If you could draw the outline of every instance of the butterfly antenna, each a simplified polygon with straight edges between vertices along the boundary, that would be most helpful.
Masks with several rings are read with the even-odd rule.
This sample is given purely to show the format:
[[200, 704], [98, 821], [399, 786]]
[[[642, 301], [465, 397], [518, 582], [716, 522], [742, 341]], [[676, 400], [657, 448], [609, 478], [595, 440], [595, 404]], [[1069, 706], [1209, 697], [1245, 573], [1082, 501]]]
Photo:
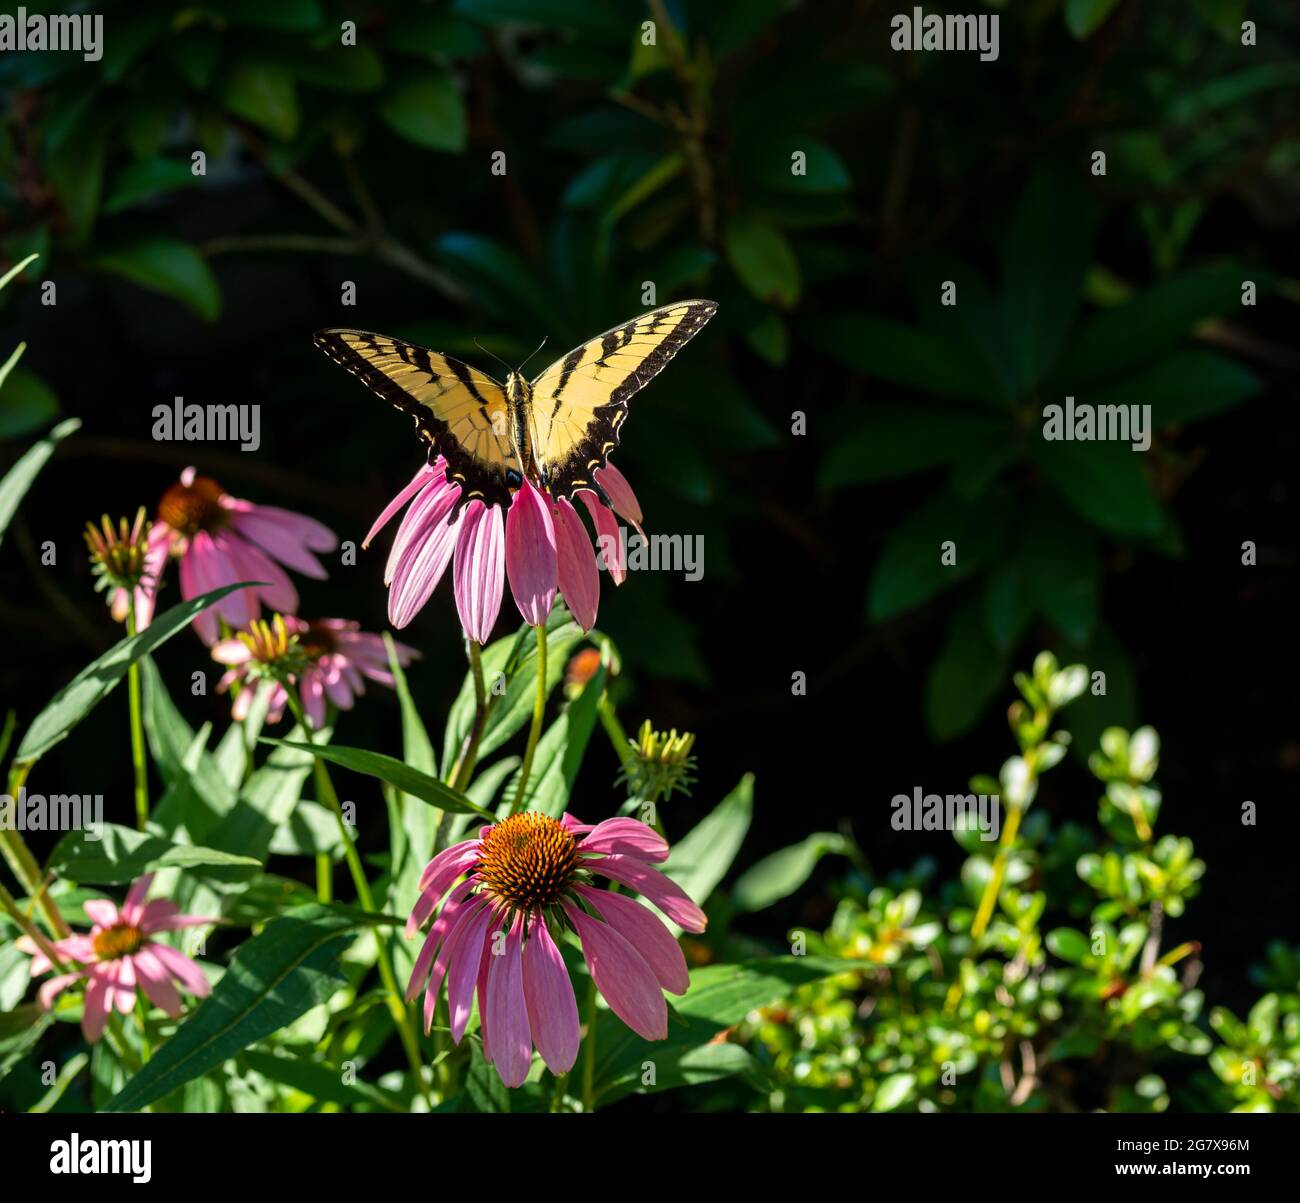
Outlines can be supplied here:
[[482, 351], [497, 361], [508, 372], [511, 370], [508, 363], [499, 356], [482, 345], [476, 337], [473, 340], [476, 346]]
[[531, 358], [537, 354], [544, 346], [548, 337], [544, 337], [537, 347], [520, 365], [518, 369], [518, 373], [522, 374], [524, 368]]

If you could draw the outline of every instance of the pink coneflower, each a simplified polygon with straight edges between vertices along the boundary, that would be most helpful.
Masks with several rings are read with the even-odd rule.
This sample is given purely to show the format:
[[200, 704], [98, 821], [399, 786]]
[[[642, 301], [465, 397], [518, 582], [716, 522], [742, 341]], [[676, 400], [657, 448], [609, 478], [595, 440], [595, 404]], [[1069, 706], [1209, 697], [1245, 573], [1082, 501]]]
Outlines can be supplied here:
[[424, 868], [417, 900], [406, 925], [409, 939], [442, 904], [416, 961], [407, 990], [408, 1001], [425, 988], [424, 1018], [428, 1031], [444, 976], [454, 1042], [462, 1040], [476, 992], [484, 1054], [508, 1087], [520, 1086], [528, 1075], [533, 1047], [556, 1076], [571, 1070], [581, 1038], [574, 991], [552, 932], [571, 930], [577, 934], [594, 983], [616, 1015], [646, 1040], [667, 1038], [667, 1013], [663, 990], [682, 995], [690, 984], [684, 957], [672, 934], [647, 908], [631, 898], [593, 885], [594, 874], [637, 890], [686, 931], [704, 931], [706, 916], [681, 888], [650, 865], [667, 859], [668, 845], [653, 829], [631, 818], [613, 818], [590, 826], [566, 814], [559, 820], [528, 811], [482, 828], [476, 838], [446, 848]]
[[[355, 697], [365, 693], [365, 677], [390, 687], [394, 684], [383, 639], [379, 635], [361, 631], [358, 622], [332, 618], [308, 622], [292, 616], [276, 615], [270, 622], [258, 620], [232, 638], [219, 641], [212, 646], [212, 657], [229, 668], [217, 685], [221, 693], [237, 682], [245, 686], [237, 695], [231, 712], [236, 722], [246, 719], [259, 680], [270, 679], [267, 722], [278, 723], [290, 699], [285, 685], [295, 688], [312, 726], [318, 728], [325, 723], [327, 701], [343, 711], [353, 708]], [[416, 649], [395, 642], [395, 654], [403, 668], [420, 655]]]
[[235, 629], [243, 629], [260, 616], [260, 602], [282, 612], [295, 612], [299, 595], [281, 565], [318, 580], [328, 575], [312, 553], [329, 552], [338, 546], [337, 536], [322, 524], [303, 515], [279, 508], [254, 504], [227, 494], [215, 480], [198, 474], [190, 466], [162, 497], [150, 536], [150, 553], [162, 548], [180, 560], [180, 590], [184, 600], [241, 580], [266, 581], [266, 586], [239, 591], [224, 598], [196, 618], [193, 625], [205, 643], [211, 644], [220, 636], [219, 617]]
[[[166, 900], [144, 901], [154, 876], [148, 873], [134, 881], [121, 908], [108, 899], [87, 900], [82, 906], [95, 924], [89, 934], [75, 934], [51, 943], [60, 956], [81, 963], [81, 967], [43, 982], [38, 993], [40, 1005], [48, 1010], [57, 995], [77, 981], [87, 982], [81, 1026], [88, 1042], [98, 1042], [114, 1006], [125, 1015], [135, 1006], [137, 988], [142, 989], [146, 997], [173, 1019], [181, 1014], [182, 1006], [177, 984], [196, 997], [207, 997], [212, 987], [195, 961], [169, 945], [148, 938], [157, 933], [219, 922], [216, 918], [181, 914], [175, 904]], [[29, 936], [18, 938], [16, 946], [33, 957], [30, 968], [33, 976], [49, 972], [54, 966]]]
[[[554, 502], [526, 479], [513, 493], [507, 514], [476, 499], [460, 507], [460, 486], [446, 479], [446, 461], [441, 457], [423, 467], [381, 513], [363, 543], [365, 547], [399, 510], [409, 502], [389, 555], [384, 581], [390, 587], [388, 616], [394, 628], [404, 628], [425, 604], [451, 562], [456, 603], [466, 636], [485, 644], [498, 617], [506, 579], [523, 620], [536, 627], [547, 620], [558, 587], [574, 617], [586, 631], [594, 625], [599, 601], [599, 575], [590, 535], [573, 505], [566, 498]], [[596, 480], [613, 507], [606, 505], [594, 491], [578, 493], [590, 514], [612, 578], [619, 585], [626, 575], [616, 513], [640, 529], [641, 508], [626, 478], [611, 463], [596, 472]]]

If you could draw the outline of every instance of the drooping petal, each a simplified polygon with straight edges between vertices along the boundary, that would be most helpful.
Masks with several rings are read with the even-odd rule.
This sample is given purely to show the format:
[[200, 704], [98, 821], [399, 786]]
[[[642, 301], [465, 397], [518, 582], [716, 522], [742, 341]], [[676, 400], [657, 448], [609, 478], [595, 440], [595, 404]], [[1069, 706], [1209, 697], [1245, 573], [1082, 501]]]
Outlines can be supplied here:
[[613, 1011], [635, 1032], [648, 1040], [664, 1039], [667, 1035], [667, 1010], [661, 989], [653, 972], [639, 952], [621, 935], [607, 924], [589, 916], [573, 903], [565, 901], [563, 905], [578, 933], [585, 958], [597, 987]]
[[611, 463], [607, 462], [604, 467], [596, 470], [595, 477], [608, 496], [616, 513], [635, 526], [641, 534], [642, 510], [631, 486], [624, 475]]
[[505, 549], [506, 571], [514, 600], [525, 622], [533, 626], [542, 626], [551, 612], [557, 587], [557, 556], [556, 537], [549, 505], [526, 479], [513, 496], [505, 522]]
[[458, 1044], [462, 1038], [471, 1013], [472, 999], [484, 943], [493, 911], [485, 901], [476, 909], [468, 910], [450, 934], [439, 959], [446, 954], [450, 963], [447, 991], [453, 1041]]
[[181, 1013], [182, 1001], [166, 969], [148, 946], [140, 948], [133, 957], [139, 984], [148, 998], [157, 1006], [170, 1016], [175, 1017]]
[[254, 591], [260, 600], [273, 610], [292, 615], [297, 610], [299, 599], [296, 588], [282, 567], [259, 548], [232, 531], [216, 533], [213, 537], [214, 545], [227, 557], [234, 568], [234, 579], [262, 581], [267, 583]]
[[363, 550], [403, 506], [432, 479], [435, 471], [445, 472], [445, 463], [440, 456], [435, 465], [429, 464], [422, 465], [409, 482], [388, 504], [375, 521], [362, 543]]
[[613, 512], [588, 491], [584, 490], [578, 493], [591, 515], [597, 531], [597, 546], [601, 561], [616, 585], [621, 585], [626, 577], [626, 551], [617, 519]]
[[135, 1005], [136, 993], [135, 994], [136, 976], [131, 957], [124, 957], [110, 963], [116, 1007], [120, 1014], [130, 1014]]
[[572, 615], [584, 631], [589, 631], [595, 624], [599, 603], [600, 581], [595, 555], [586, 527], [568, 499], [562, 498], [553, 504], [551, 511], [556, 542], [558, 586]]
[[216, 917], [187, 914], [182, 914], [174, 903], [166, 900], [154, 900], [143, 907], [137, 919], [138, 924], [143, 934], [148, 935], [156, 932], [178, 930], [191, 927], [212, 925], [219, 921]]
[[455, 596], [459, 616], [467, 637], [481, 644], [487, 643], [498, 616], [504, 587], [504, 534], [500, 506], [485, 506], [476, 499], [466, 507], [459, 522], [460, 530], [455, 549], [453, 571]]
[[580, 1044], [580, 1029], [574, 990], [562, 957], [541, 916], [534, 916], [522, 954], [523, 987], [532, 1040], [546, 1065], [556, 1075], [567, 1073], [575, 1064]]
[[449, 525], [445, 519], [454, 501], [454, 493], [447, 493], [436, 509], [430, 512], [432, 516], [419, 541], [412, 540], [395, 560], [390, 556], [391, 579], [388, 608], [390, 623], [399, 630], [409, 623], [429, 599], [450, 562], [461, 532], [458, 525]]
[[561, 826], [575, 836], [593, 831], [595, 825], [584, 823], [570, 812], [565, 812], [560, 819]]
[[702, 932], [708, 923], [702, 910], [677, 883], [640, 860], [621, 853], [585, 861], [585, 867], [595, 873], [606, 876], [640, 892], [674, 922], [687, 931]]
[[498, 951], [491, 956], [487, 987], [488, 1019], [492, 1029], [494, 1063], [503, 1083], [510, 1088], [518, 1087], [526, 1080], [531, 1064], [532, 1046], [528, 1011], [524, 993], [521, 948], [522, 917], [517, 915]]
[[250, 502], [224, 493], [219, 502], [232, 516], [255, 514], [260, 515], [265, 521], [276, 523], [311, 550], [318, 552], [333, 551], [338, 545], [338, 539], [334, 532], [316, 520], [298, 512]]
[[318, 730], [324, 726], [327, 706], [321, 673], [313, 668], [309, 668], [302, 675], [299, 692], [305, 714], [312, 727]]
[[178, 980], [191, 994], [201, 998], [206, 997], [211, 991], [211, 985], [196, 962], [171, 946], [158, 942], [151, 942], [144, 946], [149, 948], [171, 976]]
[[645, 823], [626, 817], [606, 819], [595, 826], [582, 841], [580, 847], [582, 852], [623, 853], [648, 861], [661, 862], [668, 858], [669, 848], [665, 839]]
[[113, 992], [111, 983], [107, 976], [98, 972], [91, 972], [86, 990], [83, 1007], [82, 1030], [88, 1042], [93, 1044], [101, 1038], [111, 1010]]
[[245, 510], [232, 512], [231, 525], [234, 530], [275, 560], [313, 579], [325, 579], [327, 574], [317, 559], [308, 548], [314, 545], [317, 551], [331, 551], [337, 546], [337, 536], [322, 525], [305, 516], [275, 507], [256, 505]]
[[[411, 1001], [425, 985], [429, 978], [435, 957], [447, 934], [455, 924], [459, 912], [465, 904], [464, 900], [472, 887], [472, 883], [466, 880], [452, 891], [438, 918], [431, 927], [414, 964], [406, 990], [406, 1001]], [[441, 983], [441, 975], [429, 988], [435, 995]]]
[[608, 924], [626, 938], [648, 964], [662, 988], [678, 995], [684, 994], [689, 986], [689, 974], [681, 947], [661, 921], [645, 907], [632, 899], [609, 891], [578, 885], [575, 890], [591, 903]]
[[80, 973], [69, 973], [56, 976], [42, 983], [37, 995], [39, 1004], [43, 1011], [50, 1009], [57, 995], [70, 985], [81, 979], [84, 975]]
[[401, 521], [386, 563], [384, 579], [386, 584], [392, 583], [402, 562], [414, 557], [426, 541], [449, 516], [459, 494], [459, 488], [444, 479], [428, 483], [412, 503]]

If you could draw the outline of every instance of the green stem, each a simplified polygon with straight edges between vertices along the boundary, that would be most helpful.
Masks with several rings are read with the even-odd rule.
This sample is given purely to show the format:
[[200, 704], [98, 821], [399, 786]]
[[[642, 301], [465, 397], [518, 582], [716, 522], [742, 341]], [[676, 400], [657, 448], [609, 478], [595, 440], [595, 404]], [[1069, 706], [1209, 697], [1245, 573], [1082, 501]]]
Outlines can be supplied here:
[[[136, 820], [137, 829], [142, 832], [146, 831], [149, 815], [148, 784], [142, 713], [141, 679], [138, 661], [133, 661], [128, 668], [128, 689], [133, 767], [134, 771]], [[128, 612], [126, 624], [129, 636], [137, 634], [133, 609]]]
[[462, 793], [468, 785], [476, 765], [478, 750], [492, 703], [487, 697], [486, 685], [483, 672], [480, 647], [474, 640], [467, 640], [471, 677], [474, 684], [476, 709], [474, 723], [469, 736], [461, 751], [451, 775], [450, 784]]
[[[376, 929], [377, 966], [385, 991], [386, 1001], [413, 1072], [416, 1084], [427, 1103], [432, 1104], [432, 1097], [423, 1073], [417, 1033], [397, 982], [388, 946], [383, 935]], [[325, 762], [317, 756], [312, 763], [319, 797], [334, 814], [341, 837], [345, 857], [362, 909], [369, 913], [379, 914], [365, 871]], [[315, 743], [315, 733], [294, 692], [285, 686], [290, 706], [309, 743]]]
[[537, 653], [536, 660], [537, 682], [532, 719], [523, 762], [510, 814], [516, 814], [523, 805], [543, 720], [547, 693], [547, 634], [545, 624], [537, 626]]
[[64, 961], [61, 955], [46, 938], [40, 930], [22, 910], [7, 889], [0, 883], [0, 907], [37, 946], [56, 969], [64, 967]]
[[586, 1032], [583, 1050], [582, 1081], [583, 1112], [590, 1113], [594, 1111], [595, 1091], [595, 1050], [598, 1013], [596, 988], [594, 979], [590, 979], [586, 1007]]
[[[71, 934], [70, 928], [44, 886], [40, 866], [16, 828], [0, 827], [0, 849], [16, 879], [41, 908], [49, 928], [56, 937], [63, 938]], [[16, 801], [31, 768], [30, 763], [14, 763], [9, 774], [8, 795]]]
[[630, 774], [634, 758], [631, 746], [607, 692], [601, 694], [597, 706], [598, 714], [614, 750], [625, 773]]
[[317, 897], [320, 902], [327, 903], [332, 900], [332, 861], [329, 853], [319, 853], [316, 857], [316, 867]]

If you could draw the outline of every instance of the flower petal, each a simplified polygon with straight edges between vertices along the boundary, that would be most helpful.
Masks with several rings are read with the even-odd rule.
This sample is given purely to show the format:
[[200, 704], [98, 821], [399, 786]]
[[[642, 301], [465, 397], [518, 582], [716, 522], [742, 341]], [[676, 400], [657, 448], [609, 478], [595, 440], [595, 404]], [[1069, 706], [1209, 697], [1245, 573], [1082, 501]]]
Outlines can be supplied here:
[[491, 957], [488, 973], [487, 996], [489, 1021], [493, 1034], [493, 1053], [495, 1065], [503, 1083], [510, 1088], [518, 1087], [526, 1080], [531, 1064], [532, 1046], [528, 1011], [524, 992], [521, 953], [522, 916], [516, 916], [505, 939]]
[[595, 553], [584, 523], [568, 499], [562, 497], [553, 506], [551, 512], [557, 548], [557, 571], [559, 588], [571, 613], [585, 632], [594, 626], [599, 604], [600, 582]]
[[645, 960], [662, 988], [676, 995], [683, 995], [689, 987], [689, 974], [681, 947], [661, 921], [647, 908], [630, 898], [609, 891], [578, 885], [575, 890], [594, 907], [609, 925], [626, 938]]
[[149, 942], [146, 946], [162, 964], [168, 973], [177, 980], [192, 994], [200, 998], [206, 997], [211, 991], [211, 985], [196, 962], [176, 949], [160, 942]]
[[580, 850], [584, 852], [623, 853], [648, 861], [661, 862], [668, 858], [669, 848], [665, 839], [655, 830], [639, 820], [623, 817], [606, 819], [595, 826], [581, 842]]
[[445, 462], [440, 456], [436, 464], [423, 464], [409, 482], [388, 504], [375, 521], [362, 543], [363, 549], [367, 547], [374, 538], [401, 508], [432, 479], [435, 471], [445, 472]]
[[493, 911], [490, 905], [484, 902], [475, 909], [468, 909], [449, 935], [439, 960], [445, 956], [450, 965], [447, 990], [453, 1040], [458, 1045], [463, 1037], [471, 1012], [473, 994], [489, 924], [493, 917]]
[[534, 916], [522, 954], [523, 988], [532, 1040], [546, 1065], [556, 1075], [567, 1073], [575, 1064], [580, 1044], [580, 1031], [577, 1007], [572, 983], [562, 957], [541, 916]]
[[565, 901], [563, 905], [578, 933], [585, 958], [597, 987], [613, 1011], [635, 1032], [648, 1040], [666, 1039], [667, 1034], [667, 1008], [656, 977], [642, 956], [626, 939], [610, 926], [588, 915], [573, 903]]
[[512, 498], [505, 524], [505, 551], [506, 571], [515, 603], [526, 623], [533, 626], [542, 626], [551, 612], [557, 587], [557, 556], [556, 537], [549, 505], [529, 481], [525, 480]]
[[86, 990], [83, 1007], [82, 1026], [83, 1033], [89, 1043], [95, 1043], [101, 1038], [111, 1010], [113, 988], [106, 974], [98, 972], [91, 972]]
[[620, 854], [585, 861], [584, 865], [589, 871], [606, 876], [638, 891], [683, 929], [694, 932], [702, 932], [708, 923], [702, 910], [674, 881], [640, 860]]
[[584, 490], [578, 494], [591, 515], [597, 531], [597, 544], [600, 560], [616, 585], [621, 585], [626, 578], [626, 549], [621, 536], [621, 528], [613, 512], [588, 491]]
[[139, 983], [147, 997], [168, 1015], [174, 1017], [179, 1016], [183, 1008], [182, 1001], [165, 967], [148, 946], [140, 948], [133, 957]]
[[455, 547], [453, 573], [457, 609], [467, 637], [481, 644], [486, 644], [499, 613], [504, 586], [504, 532], [500, 509], [475, 500], [469, 503], [460, 519], [460, 531]]

